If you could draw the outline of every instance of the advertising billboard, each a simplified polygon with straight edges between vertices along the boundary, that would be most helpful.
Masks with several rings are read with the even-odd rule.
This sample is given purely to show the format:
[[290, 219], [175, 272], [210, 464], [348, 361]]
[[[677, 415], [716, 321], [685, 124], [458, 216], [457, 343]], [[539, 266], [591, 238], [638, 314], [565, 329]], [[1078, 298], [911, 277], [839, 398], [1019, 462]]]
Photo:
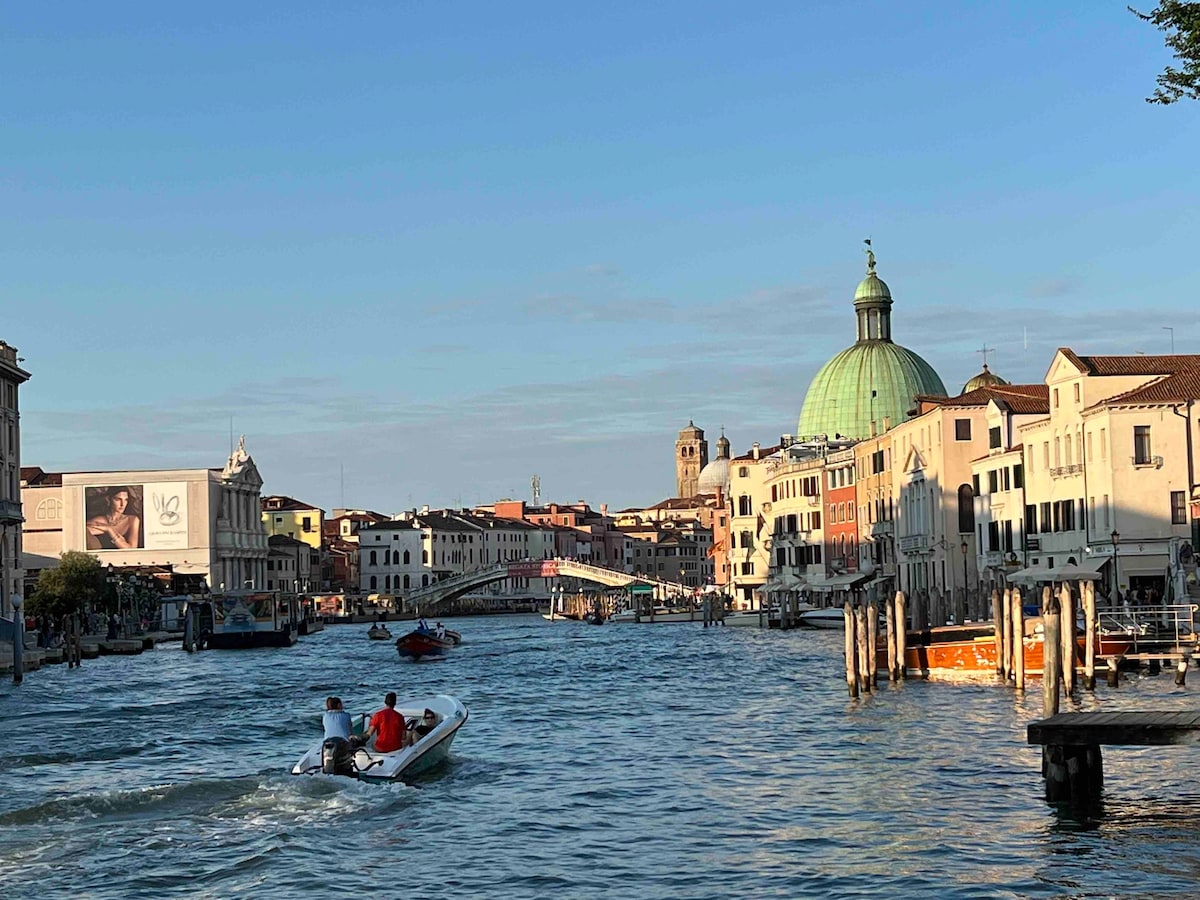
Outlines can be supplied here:
[[188, 549], [188, 535], [187, 482], [170, 482], [164, 483], [84, 487], [85, 522], [85, 546], [90, 551], [143, 549], [156, 550]]

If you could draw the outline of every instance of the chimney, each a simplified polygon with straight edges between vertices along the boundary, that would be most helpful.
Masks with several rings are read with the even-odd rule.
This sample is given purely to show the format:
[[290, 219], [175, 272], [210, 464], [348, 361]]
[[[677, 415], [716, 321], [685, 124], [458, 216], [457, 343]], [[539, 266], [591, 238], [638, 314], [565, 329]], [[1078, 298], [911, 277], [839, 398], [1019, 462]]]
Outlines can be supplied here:
[[883, 420], [883, 428], [884, 432], [890, 430], [890, 416], [885, 416]]
[[421, 515], [428, 515], [430, 511], [430, 507], [427, 505], [422, 505], [419, 511]]
[[760, 457], [760, 442], [754, 442], [752, 446], [752, 458], [757, 461]]
[[792, 435], [781, 435], [780, 440], [780, 444], [781, 448], [786, 448], [792, 445]]
[[607, 516], [608, 512], [608, 503], [601, 503], [600, 510], [601, 516]]

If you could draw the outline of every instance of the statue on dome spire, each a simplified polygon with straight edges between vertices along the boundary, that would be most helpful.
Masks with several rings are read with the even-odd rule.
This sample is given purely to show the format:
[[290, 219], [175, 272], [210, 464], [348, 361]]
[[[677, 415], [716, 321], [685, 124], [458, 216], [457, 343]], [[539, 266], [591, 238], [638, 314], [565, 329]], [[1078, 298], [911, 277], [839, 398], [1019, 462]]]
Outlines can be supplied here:
[[870, 238], [863, 240], [866, 247], [864, 251], [867, 256], [867, 275], [875, 275], [876, 259], [871, 245], [872, 243]]

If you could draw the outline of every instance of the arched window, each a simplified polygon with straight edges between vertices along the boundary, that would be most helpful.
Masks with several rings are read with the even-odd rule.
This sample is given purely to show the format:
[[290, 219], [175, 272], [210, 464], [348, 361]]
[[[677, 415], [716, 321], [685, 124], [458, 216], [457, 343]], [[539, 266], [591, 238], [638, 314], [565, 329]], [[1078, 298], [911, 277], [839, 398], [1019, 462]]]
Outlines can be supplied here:
[[428, 574], [422, 574], [422, 587], [428, 586], [429, 582], [429, 578]]
[[371, 576], [369, 580], [369, 586], [371, 590], [375, 590], [377, 587], [377, 580], [376, 576]]
[[429, 558], [428, 560], [429, 554], [428, 550], [422, 549], [422, 564], [428, 564]]
[[373, 566], [377, 565], [377, 553], [375, 550], [371, 550], [369, 558], [369, 565]]
[[385, 576], [385, 590], [390, 592], [391, 588], [391, 576]]
[[408, 589], [410, 586], [410, 577], [407, 573], [403, 577], [403, 588]]
[[972, 485], [963, 483], [958, 490], [958, 530], [960, 534], [972, 534], [975, 530], [974, 493]]
[[[403, 554], [403, 565], [410, 565], [410, 552], [406, 549]], [[407, 583], [405, 586], [407, 587]]]
[[740, 495], [738, 502], [738, 516], [747, 516], [752, 515], [751, 499], [749, 495]]
[[400, 560], [398, 551], [392, 551], [392, 563], [395, 565], [399, 565]]
[[753, 548], [754, 544], [753, 541], [753, 537], [750, 531], [742, 531], [740, 537], [740, 546], [748, 549]]

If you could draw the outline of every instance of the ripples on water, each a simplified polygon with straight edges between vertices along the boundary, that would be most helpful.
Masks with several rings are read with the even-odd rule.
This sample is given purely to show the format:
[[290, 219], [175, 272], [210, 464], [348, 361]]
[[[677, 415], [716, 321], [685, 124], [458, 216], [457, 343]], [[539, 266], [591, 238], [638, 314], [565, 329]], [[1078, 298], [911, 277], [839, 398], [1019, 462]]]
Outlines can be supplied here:
[[[998, 686], [908, 682], [858, 704], [845, 698], [840, 634], [701, 628], [695, 625], [591, 626], [512, 617], [457, 620], [467, 642], [443, 662], [401, 662], [391, 643], [367, 641], [363, 626], [330, 628], [288, 650], [186, 654], [173, 644], [135, 658], [103, 658], [73, 672], [59, 665], [30, 674], [22, 687], [0, 684], [0, 896], [325, 897], [347, 890], [368, 897], [433, 897], [816, 897], [1191, 896], [1200, 882], [1200, 829], [1193, 749], [1106, 749], [1106, 806], [1092, 818], [1076, 820], [1042, 803], [1038, 751], [1024, 745], [1024, 725], [1040, 713], [1040, 689], [1022, 699]], [[354, 712], [375, 709], [387, 689], [406, 695], [448, 691], [464, 700], [472, 716], [455, 741], [450, 766], [410, 787], [287, 775], [292, 762], [318, 737], [322, 698], [338, 692]], [[1165, 675], [1085, 698], [1083, 706], [1193, 708], [1197, 700]]]

